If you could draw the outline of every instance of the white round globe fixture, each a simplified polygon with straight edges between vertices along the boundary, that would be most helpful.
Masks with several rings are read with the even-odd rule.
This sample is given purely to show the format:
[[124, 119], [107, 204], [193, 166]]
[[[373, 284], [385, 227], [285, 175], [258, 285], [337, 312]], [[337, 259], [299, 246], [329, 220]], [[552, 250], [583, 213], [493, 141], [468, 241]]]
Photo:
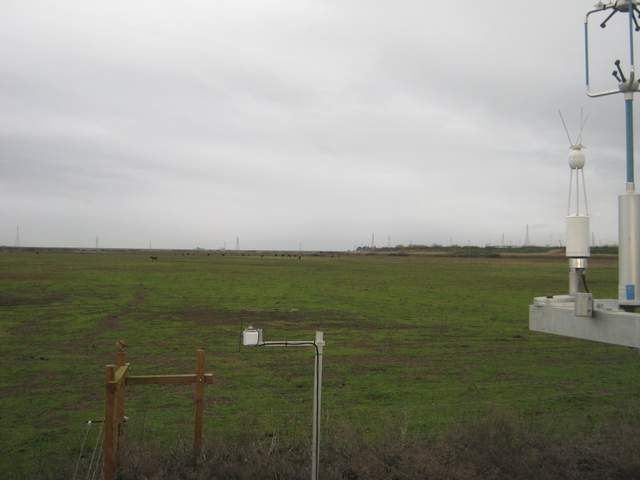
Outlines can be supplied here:
[[570, 149], [568, 160], [569, 160], [569, 165], [571, 169], [578, 169], [578, 170], [583, 168], [585, 164], [586, 156], [585, 158], [584, 147], [581, 145], [572, 145]]

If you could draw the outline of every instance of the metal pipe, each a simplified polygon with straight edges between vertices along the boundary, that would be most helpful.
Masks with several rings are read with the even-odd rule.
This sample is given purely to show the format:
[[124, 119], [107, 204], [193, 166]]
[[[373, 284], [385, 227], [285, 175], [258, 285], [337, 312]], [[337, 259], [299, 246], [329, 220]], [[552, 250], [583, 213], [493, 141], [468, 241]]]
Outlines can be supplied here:
[[625, 92], [625, 105], [626, 127], [626, 174], [627, 184], [634, 184], [634, 142], [633, 119], [633, 92]]
[[318, 480], [319, 476], [320, 446], [321, 406], [322, 384], [322, 366], [324, 342], [323, 332], [316, 331], [315, 341], [263, 341], [257, 346], [268, 347], [306, 347], [311, 346], [315, 347], [314, 378], [313, 412], [311, 464], [311, 480]]
[[581, 170], [584, 198], [585, 209], [585, 213], [588, 217], [589, 214], [588, 201], [586, 190], [586, 185], [584, 173], [584, 170]]
[[[587, 91], [587, 96], [602, 96], [599, 94], [591, 94], [590, 89], [590, 74], [589, 55], [588, 24], [589, 18], [592, 14], [603, 11], [608, 9], [609, 7], [600, 8], [589, 11], [585, 16], [584, 23], [584, 34], [585, 56], [585, 76]], [[618, 91], [612, 91], [609, 93], [604, 94], [609, 94], [618, 93]]]
[[591, 98], [597, 98], [612, 95], [621, 93], [620, 89], [616, 89], [618, 90], [611, 90], [603, 92], [597, 93], [587, 92], [587, 96]]
[[584, 43], [585, 49], [584, 47], [585, 63], [585, 77], [587, 90], [589, 90], [589, 65], [588, 42], [588, 24], [587, 19], [585, 19], [584, 28]]
[[574, 169], [572, 167], [570, 171], [569, 192], [567, 216], [571, 214], [571, 199], [572, 193], [573, 177], [573, 173]]
[[569, 258], [569, 294], [574, 295], [577, 293], [586, 292], [586, 287], [583, 279], [587, 269], [587, 258]]
[[628, 7], [629, 27], [630, 57], [631, 71], [635, 73], [634, 60], [634, 44], [633, 40], [634, 28], [634, 19], [633, 0], [628, 0]]
[[585, 293], [587, 289], [585, 285], [585, 269], [578, 269], [570, 268], [569, 279], [569, 294], [574, 295], [577, 293]]
[[579, 180], [579, 171], [576, 171], [576, 177], [575, 175], [576, 183], [576, 215], [580, 217], [580, 201]]
[[314, 391], [313, 414], [314, 421], [313, 426], [312, 457], [312, 463], [311, 480], [318, 480], [319, 476], [320, 441], [321, 396], [322, 380], [322, 357], [324, 343], [323, 336], [323, 332], [316, 332], [316, 338], [315, 342], [316, 348], [316, 358], [314, 372]]
[[295, 347], [314, 346], [316, 342], [312, 341], [265, 341], [257, 345], [259, 346], [263, 346], [267, 347], [271, 346], [286, 347]]

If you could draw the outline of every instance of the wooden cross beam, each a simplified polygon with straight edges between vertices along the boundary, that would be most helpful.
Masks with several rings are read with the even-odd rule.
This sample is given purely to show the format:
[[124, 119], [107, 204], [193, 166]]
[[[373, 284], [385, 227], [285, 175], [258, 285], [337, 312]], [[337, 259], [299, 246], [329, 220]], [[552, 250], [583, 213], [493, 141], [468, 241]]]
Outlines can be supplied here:
[[121, 434], [125, 416], [125, 386], [136, 385], [195, 385], [195, 417], [194, 440], [194, 453], [196, 457], [200, 454], [202, 446], [204, 407], [204, 384], [213, 384], [213, 374], [205, 372], [205, 357], [204, 350], [198, 348], [196, 358], [196, 371], [192, 374], [148, 375], [128, 375], [130, 364], [126, 363], [126, 353], [122, 350], [117, 352], [116, 365], [107, 365], [105, 384], [106, 389], [104, 443], [103, 452], [104, 456], [103, 465], [104, 480], [114, 480], [117, 468], [118, 439]]

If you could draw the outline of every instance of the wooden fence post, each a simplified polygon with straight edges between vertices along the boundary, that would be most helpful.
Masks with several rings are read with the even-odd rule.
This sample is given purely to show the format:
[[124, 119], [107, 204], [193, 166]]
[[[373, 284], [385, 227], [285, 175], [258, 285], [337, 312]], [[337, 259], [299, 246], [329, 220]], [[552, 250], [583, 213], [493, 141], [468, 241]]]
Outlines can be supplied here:
[[128, 375], [129, 365], [126, 361], [126, 352], [122, 350], [118, 351], [116, 356], [117, 370], [115, 365], [106, 365], [105, 392], [106, 396], [105, 405], [104, 435], [103, 446], [103, 480], [115, 480], [117, 469], [119, 437], [123, 432], [123, 427], [125, 415], [125, 386], [151, 384], [170, 385], [195, 384], [195, 414], [194, 447], [195, 458], [197, 459], [202, 449], [204, 408], [204, 388], [206, 383], [213, 384], [213, 375], [205, 372], [205, 354], [203, 349], [197, 349], [196, 374], [152, 375]]
[[116, 468], [116, 434], [115, 430], [116, 424], [116, 407], [115, 380], [115, 365], [106, 365], [106, 376], [105, 380], [106, 388], [105, 418], [104, 421], [104, 453], [103, 466], [104, 480], [114, 480]]
[[[123, 425], [125, 413], [125, 401], [124, 390], [125, 382], [123, 378], [116, 386], [116, 425], [117, 423], [116, 440], [118, 445], [120, 437], [123, 433]], [[125, 366], [126, 360], [126, 351], [118, 351], [116, 354], [116, 364], [118, 368]], [[116, 451], [117, 453], [117, 446]]]
[[197, 458], [201, 451], [202, 446], [203, 424], [204, 402], [205, 370], [205, 354], [203, 349], [197, 349], [196, 373], [195, 394], [195, 418], [194, 441], [194, 454]]

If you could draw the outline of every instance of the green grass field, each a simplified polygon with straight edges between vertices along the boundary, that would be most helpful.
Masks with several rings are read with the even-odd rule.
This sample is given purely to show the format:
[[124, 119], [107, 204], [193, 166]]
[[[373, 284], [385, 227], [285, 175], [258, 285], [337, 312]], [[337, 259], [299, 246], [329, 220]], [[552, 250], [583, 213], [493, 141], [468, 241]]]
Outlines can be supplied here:
[[[302, 258], [162, 254], [156, 263], [144, 254], [77, 254], [17, 252], [0, 252], [0, 452], [0, 478], [28, 477], [31, 472], [74, 464], [87, 420], [103, 416], [104, 365], [113, 362], [118, 338], [127, 342], [132, 374], [193, 372], [196, 347], [207, 351], [207, 370], [215, 375], [215, 384], [206, 388], [205, 437], [225, 439], [245, 434], [260, 436], [272, 433], [306, 440], [310, 435], [313, 359], [312, 350], [238, 348], [240, 324], [264, 328], [266, 339], [311, 339], [316, 329], [326, 332], [323, 411], [325, 428], [348, 423], [365, 435], [377, 436], [391, 425], [401, 425], [412, 433], [429, 435], [496, 409], [508, 409], [549, 427], [578, 434], [592, 431], [611, 417], [636, 416], [640, 389], [637, 380], [638, 354], [630, 349], [528, 332], [528, 306], [533, 296], [564, 293], [567, 282], [567, 265], [563, 258], [530, 259], [351, 256]], [[169, 443], [192, 435], [193, 388], [181, 386], [137, 386], [127, 390], [130, 437]], [[616, 260], [592, 260], [588, 283], [599, 298], [616, 297]]]

